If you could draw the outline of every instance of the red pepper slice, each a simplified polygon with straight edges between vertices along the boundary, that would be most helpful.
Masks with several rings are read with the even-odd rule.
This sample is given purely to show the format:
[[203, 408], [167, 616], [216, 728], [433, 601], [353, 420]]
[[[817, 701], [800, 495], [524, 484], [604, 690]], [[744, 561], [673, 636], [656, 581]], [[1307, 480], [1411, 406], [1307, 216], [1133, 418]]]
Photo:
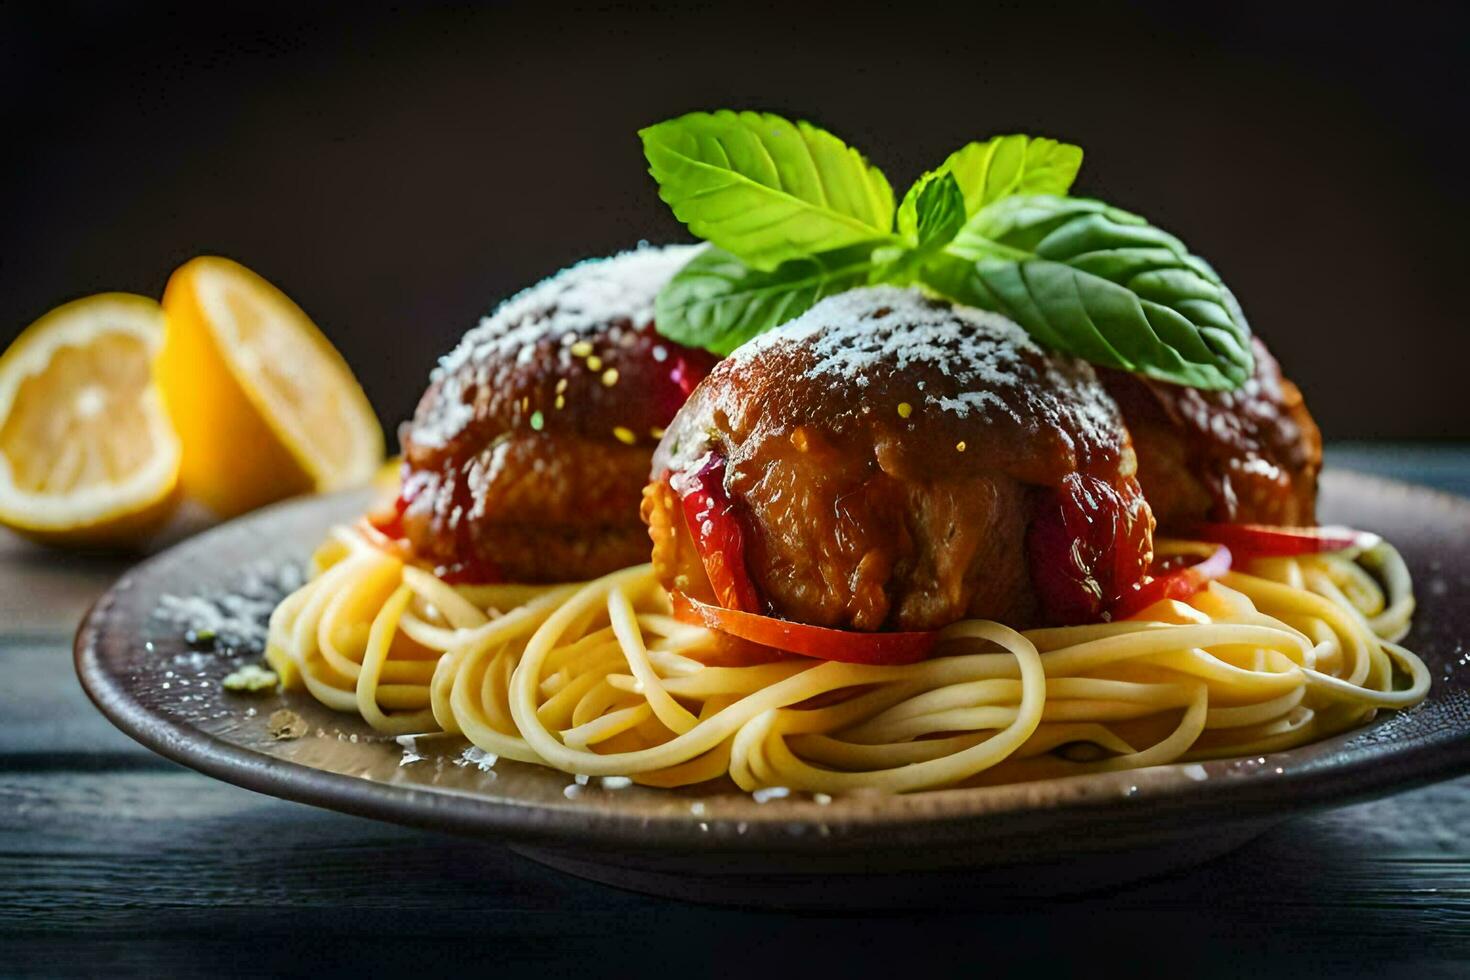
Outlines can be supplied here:
[[759, 597], [746, 565], [744, 529], [733, 502], [724, 489], [726, 459], [713, 451], [698, 470], [673, 477], [669, 483], [681, 498], [685, 521], [717, 600], [730, 609], [753, 611], [761, 608]]
[[931, 653], [938, 641], [939, 632], [905, 632], [871, 633], [840, 630], [804, 624], [708, 604], [676, 591], [672, 596], [677, 616], [744, 640], [816, 659], [868, 665], [899, 665], [920, 662]]
[[1190, 528], [1188, 537], [1222, 544], [1245, 555], [1286, 556], [1345, 550], [1354, 547], [1371, 547], [1381, 540], [1377, 535], [1341, 526], [1294, 527], [1253, 524], [1205, 523]]
[[1231, 569], [1232, 557], [1230, 549], [1222, 544], [1208, 557], [1186, 567], [1167, 570], [1125, 593], [1114, 605], [1111, 611], [1113, 621], [1129, 618], [1158, 602], [1166, 599], [1187, 600], [1202, 590], [1212, 581], [1224, 576]]

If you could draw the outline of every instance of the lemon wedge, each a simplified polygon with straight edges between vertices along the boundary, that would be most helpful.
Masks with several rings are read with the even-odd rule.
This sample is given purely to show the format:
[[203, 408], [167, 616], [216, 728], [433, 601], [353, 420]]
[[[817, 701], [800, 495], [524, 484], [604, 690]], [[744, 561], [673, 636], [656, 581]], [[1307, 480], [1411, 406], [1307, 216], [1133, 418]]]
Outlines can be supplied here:
[[0, 522], [27, 536], [50, 543], [95, 547], [135, 545], [166, 522], [175, 505], [181, 451], [152, 378], [150, 365], [164, 338], [164, 319], [159, 305], [149, 298], [110, 292], [60, 306], [30, 325], [0, 358]]
[[181, 478], [184, 491], [226, 518], [298, 493], [331, 491], [370, 482], [384, 460], [384, 436], [369, 402], [343, 358], [295, 303], [259, 275], [228, 259], [206, 256], [191, 260], [173, 273], [162, 298], [168, 332], [155, 371], [184, 450]]

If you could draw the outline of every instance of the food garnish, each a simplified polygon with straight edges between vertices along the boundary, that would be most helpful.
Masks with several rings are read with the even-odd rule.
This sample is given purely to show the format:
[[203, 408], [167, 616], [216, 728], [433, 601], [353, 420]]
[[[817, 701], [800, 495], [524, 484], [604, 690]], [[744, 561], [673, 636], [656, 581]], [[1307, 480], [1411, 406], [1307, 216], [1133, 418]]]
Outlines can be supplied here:
[[1261, 556], [1290, 556], [1341, 551], [1351, 549], [1368, 550], [1382, 541], [1378, 535], [1341, 526], [1290, 527], [1254, 524], [1206, 523], [1195, 526], [1189, 535], [1199, 540], [1221, 543], [1240, 553]]
[[1174, 556], [1156, 566], [1154, 577], [1128, 591], [1112, 608], [1111, 617], [1116, 620], [1129, 618], [1166, 599], [1184, 601], [1204, 590], [1210, 582], [1223, 577], [1231, 569], [1233, 557], [1229, 548], [1221, 544], [1212, 554], [1192, 564], [1180, 564], [1190, 560], [1190, 556]]
[[1115, 485], [1090, 476], [1069, 473], [1060, 486], [1039, 493], [1036, 513], [1026, 537], [1032, 580], [1048, 622], [1072, 625], [1094, 622], [1139, 585], [1152, 558], [1148, 513], [1135, 484]]
[[298, 714], [292, 710], [282, 708], [272, 713], [267, 720], [267, 729], [273, 739], [279, 741], [286, 741], [298, 739], [307, 734], [310, 729], [308, 723]]
[[938, 631], [906, 632], [864, 632], [816, 626], [709, 604], [677, 592], [672, 598], [677, 616], [750, 642], [811, 658], [857, 664], [892, 665], [916, 663], [926, 658], [941, 639]]
[[671, 484], [680, 497], [685, 519], [707, 576], [719, 602], [731, 609], [755, 612], [761, 608], [759, 598], [746, 566], [745, 553], [745, 533], [725, 488], [726, 460], [721, 456], [712, 452], [695, 472], [673, 477]]
[[231, 260], [204, 255], [183, 265], [171, 277], [163, 298], [168, 333], [157, 363], [158, 381], [183, 448], [181, 479], [185, 491], [225, 517], [302, 492], [324, 492], [370, 482], [384, 459], [383, 434], [371, 406], [342, 357], [296, 304], [263, 278]]
[[150, 374], [150, 363], [163, 340], [164, 322], [158, 303], [140, 296], [111, 292], [75, 301], [53, 310], [31, 325], [0, 358], [0, 522], [24, 535], [49, 543], [88, 547], [121, 547], [139, 544], [167, 520], [177, 502], [180, 449]]
[[1095, 200], [1067, 196], [1081, 162], [1081, 148], [1049, 139], [1010, 134], [968, 144], [913, 184], [897, 207], [887, 178], [859, 152], [820, 128], [763, 112], [693, 112], [644, 129], [639, 135], [661, 196], [683, 223], [713, 246], [693, 258], [660, 292], [656, 305], [657, 329], [671, 339], [724, 354], [834, 294], [865, 284], [920, 284], [948, 298], [1007, 315], [1048, 348], [1169, 382], [1211, 389], [1237, 388], [1254, 369], [1248, 327], [1236, 300], [1210, 266], [1178, 240], [1140, 217]]
[[254, 664], [246, 664], [227, 675], [222, 682], [224, 689], [239, 693], [260, 693], [272, 690], [279, 684], [279, 678], [275, 672]]

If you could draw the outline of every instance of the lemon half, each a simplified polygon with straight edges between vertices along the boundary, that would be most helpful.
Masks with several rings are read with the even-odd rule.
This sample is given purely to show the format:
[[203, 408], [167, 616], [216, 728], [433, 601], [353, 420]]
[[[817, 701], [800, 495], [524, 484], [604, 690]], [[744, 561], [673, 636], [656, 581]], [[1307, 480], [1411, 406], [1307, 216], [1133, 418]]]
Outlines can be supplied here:
[[149, 368], [164, 338], [163, 312], [154, 300], [125, 293], [107, 293], [59, 306], [29, 326], [0, 358], [0, 522], [32, 538], [58, 544], [105, 547], [135, 545], [166, 521], [177, 501], [180, 450]]
[[371, 405], [342, 357], [295, 302], [256, 273], [228, 259], [204, 255], [181, 266], [169, 279], [163, 300], [168, 333], [157, 363], [157, 379], [183, 448], [181, 479], [184, 491], [226, 518], [298, 493], [325, 492], [370, 482], [383, 460], [385, 439]]

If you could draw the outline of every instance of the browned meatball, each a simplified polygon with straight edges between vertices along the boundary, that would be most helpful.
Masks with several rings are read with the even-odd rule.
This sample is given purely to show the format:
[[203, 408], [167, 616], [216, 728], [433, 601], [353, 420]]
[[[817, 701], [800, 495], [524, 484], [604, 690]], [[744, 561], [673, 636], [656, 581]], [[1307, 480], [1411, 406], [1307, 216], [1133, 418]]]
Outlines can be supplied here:
[[1282, 375], [1279, 365], [1259, 339], [1253, 338], [1256, 371], [1243, 387], [1233, 391], [1206, 391], [1173, 385], [1114, 370], [1099, 372], [1104, 384], [1118, 404], [1131, 433], [1138, 458], [1138, 479], [1161, 528], [1182, 530], [1200, 521], [1308, 525], [1315, 522], [1315, 498], [1322, 453], [1320, 433], [1296, 385]]
[[437, 369], [412, 421], [400, 429], [405, 465], [399, 522], [415, 553], [460, 579], [539, 582], [587, 579], [647, 560], [647, 537], [637, 515], [652, 450], [667, 423], [716, 359], [658, 337], [651, 327], [655, 293], [694, 252], [690, 247], [646, 248], [572, 267], [511, 299], [467, 335]]
[[1152, 520], [1135, 483], [1133, 453], [1115, 407], [1085, 363], [1046, 355], [1005, 318], [926, 299], [916, 291], [887, 287], [858, 290], [826, 300], [796, 320], [752, 342], [718, 365], [679, 412], [655, 455], [644, 511], [655, 545], [655, 564], [666, 587], [709, 601], [816, 625], [864, 630], [937, 628], [971, 615], [1018, 623], [1090, 620], [1139, 580], [1150, 559]]

